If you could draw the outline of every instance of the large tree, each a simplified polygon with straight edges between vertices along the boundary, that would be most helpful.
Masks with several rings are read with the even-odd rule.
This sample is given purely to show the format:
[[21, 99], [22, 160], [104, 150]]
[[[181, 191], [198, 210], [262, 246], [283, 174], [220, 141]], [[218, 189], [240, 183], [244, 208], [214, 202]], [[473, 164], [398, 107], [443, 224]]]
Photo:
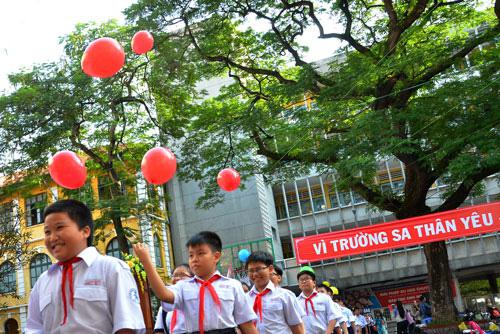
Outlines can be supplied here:
[[[103, 227], [112, 222], [117, 235], [120, 248], [124, 253], [129, 251], [126, 237], [135, 232], [126, 229], [123, 224], [125, 218], [145, 212], [150, 209], [147, 202], [138, 203], [136, 193], [130, 190], [136, 186], [136, 177], [143, 154], [150, 148], [159, 142], [154, 111], [148, 107], [150, 95], [143, 77], [149, 75], [149, 60], [144, 56], [132, 56], [129, 40], [134, 32], [114, 22], [100, 25], [90, 24], [78, 24], [74, 31], [61, 39], [65, 52], [59, 61], [38, 65], [8, 76], [13, 87], [11, 94], [0, 97], [0, 155], [4, 157], [0, 164], [0, 172], [6, 175], [13, 175], [22, 171], [23, 177], [21, 183], [25, 185], [24, 192], [29, 191], [31, 185], [48, 187], [50, 180], [47, 171], [48, 157], [63, 149], [73, 150], [82, 155], [92, 176], [100, 178], [100, 199], [94, 204], [95, 197], [89, 184], [84, 188], [76, 191], [66, 191], [67, 196], [81, 198], [93, 208], [99, 209], [101, 216], [96, 222], [97, 231], [96, 240], [105, 239]], [[126, 65], [118, 74], [108, 79], [92, 79], [82, 72], [80, 62], [85, 47], [93, 40], [104, 36], [113, 37], [123, 45], [128, 56]]]
[[[182, 116], [190, 121], [182, 124], [171, 122], [170, 127], [187, 132], [182, 144], [181, 176], [200, 181], [207, 191], [200, 204], [210, 205], [217, 202], [215, 176], [223, 165], [232, 165], [245, 175], [262, 172], [270, 178], [291, 177], [313, 170], [320, 172], [336, 172], [340, 180], [339, 186], [352, 188], [374, 206], [392, 212], [400, 219], [457, 208], [483, 179], [500, 171], [499, 102], [498, 98], [500, 58], [497, 43], [500, 30], [500, 0], [493, 4], [459, 0], [367, 1], [220, 0], [172, 1], [140, 0], [126, 10], [130, 22], [152, 31], [156, 37], [156, 53], [150, 84], [157, 103], [168, 106], [160, 116], [166, 122]], [[424, 245], [435, 321], [449, 321], [454, 315], [447, 250], [444, 241]], [[375, 180], [377, 161], [385, 157], [395, 157], [403, 163], [406, 177], [404, 191], [381, 191]], [[307, 46], [301, 36], [311, 28], [325, 45], [340, 42], [342, 47], [321, 67], [303, 60]], [[214, 77], [229, 77], [235, 80], [213, 96], [195, 100], [193, 93], [196, 83]], [[449, 185], [439, 207], [431, 208], [425, 203], [429, 190], [439, 177]], [[313, 109], [293, 108], [305, 96], [315, 102]]]

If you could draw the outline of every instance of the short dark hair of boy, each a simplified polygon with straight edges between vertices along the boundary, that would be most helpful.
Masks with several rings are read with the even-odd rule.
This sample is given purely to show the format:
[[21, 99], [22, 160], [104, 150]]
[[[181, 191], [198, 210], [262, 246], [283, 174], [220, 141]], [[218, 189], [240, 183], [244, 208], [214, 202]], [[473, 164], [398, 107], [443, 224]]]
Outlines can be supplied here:
[[276, 265], [274, 265], [274, 269], [277, 275], [281, 277], [283, 276], [283, 270], [281, 269], [282, 268]]
[[44, 222], [48, 215], [55, 213], [67, 213], [70, 219], [76, 222], [80, 230], [87, 226], [90, 228], [90, 234], [87, 240], [87, 245], [88, 247], [92, 246], [93, 238], [94, 223], [90, 209], [83, 203], [77, 200], [71, 199], [63, 199], [55, 202], [50, 205], [44, 210], [43, 217]]
[[274, 261], [273, 257], [270, 253], [262, 251], [255, 251], [250, 254], [247, 259], [245, 266], [245, 268], [247, 268], [249, 263], [255, 263], [260, 262], [258, 263], [263, 263], [267, 266], [273, 265]]
[[191, 237], [186, 244], [187, 248], [201, 245], [206, 244], [211, 248], [213, 252], [222, 252], [222, 242], [219, 236], [215, 232], [207, 231], [202, 231]]
[[251, 289], [250, 285], [242, 281], [240, 281], [240, 282], [242, 286], [246, 286], [248, 289], [249, 291]]

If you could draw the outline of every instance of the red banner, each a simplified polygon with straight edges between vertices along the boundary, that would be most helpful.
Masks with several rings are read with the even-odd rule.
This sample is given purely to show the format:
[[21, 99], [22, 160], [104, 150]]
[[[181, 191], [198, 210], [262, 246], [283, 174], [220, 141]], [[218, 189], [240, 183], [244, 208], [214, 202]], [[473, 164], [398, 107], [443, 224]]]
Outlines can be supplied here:
[[418, 284], [420, 285], [415, 285], [404, 287], [387, 290], [379, 291], [374, 292], [375, 295], [382, 307], [386, 307], [392, 304], [396, 304], [396, 301], [400, 300], [404, 304], [410, 304], [419, 299], [422, 294], [429, 292], [429, 284]]
[[500, 202], [492, 203], [464, 208], [412, 218], [347, 230], [333, 232], [298, 238], [294, 238], [294, 244], [297, 262], [302, 263], [311, 262], [354, 255], [410, 246], [473, 235], [495, 232], [500, 230]]

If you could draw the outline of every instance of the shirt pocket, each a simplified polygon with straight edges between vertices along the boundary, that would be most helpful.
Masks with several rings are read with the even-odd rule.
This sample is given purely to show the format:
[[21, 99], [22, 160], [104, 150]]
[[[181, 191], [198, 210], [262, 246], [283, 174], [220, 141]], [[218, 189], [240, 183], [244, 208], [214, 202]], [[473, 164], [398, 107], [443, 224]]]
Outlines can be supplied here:
[[45, 308], [51, 304], [52, 298], [52, 294], [49, 293], [49, 294], [41, 296], [40, 297], [39, 302], [39, 306], [40, 312], [43, 312]]
[[233, 290], [227, 289], [228, 290], [223, 290], [217, 291], [217, 294], [220, 300], [222, 310], [226, 310], [225, 314], [232, 314], [234, 309], [235, 297]]
[[[315, 311], [318, 312], [324, 313], [326, 309], [325, 306], [326, 305], [318, 304], [316, 305], [315, 306]], [[309, 305], [308, 305], [309, 307], [311, 306]]]
[[281, 301], [268, 301], [263, 303], [263, 310], [273, 312], [282, 312], [283, 310], [283, 305]]
[[74, 295], [74, 299], [79, 299], [84, 301], [93, 302], [105, 302], [108, 300], [108, 296], [107, 291], [104, 287], [77, 287], [75, 290]]

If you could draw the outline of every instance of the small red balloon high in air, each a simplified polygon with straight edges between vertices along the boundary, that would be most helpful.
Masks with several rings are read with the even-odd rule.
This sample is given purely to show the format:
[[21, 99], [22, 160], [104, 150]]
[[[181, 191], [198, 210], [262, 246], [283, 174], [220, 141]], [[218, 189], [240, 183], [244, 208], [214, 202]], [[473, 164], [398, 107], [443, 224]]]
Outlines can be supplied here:
[[151, 33], [148, 32], [143, 30], [136, 33], [134, 35], [131, 42], [132, 50], [137, 54], [142, 54], [146, 53], [152, 49], [154, 44], [154, 39]]

